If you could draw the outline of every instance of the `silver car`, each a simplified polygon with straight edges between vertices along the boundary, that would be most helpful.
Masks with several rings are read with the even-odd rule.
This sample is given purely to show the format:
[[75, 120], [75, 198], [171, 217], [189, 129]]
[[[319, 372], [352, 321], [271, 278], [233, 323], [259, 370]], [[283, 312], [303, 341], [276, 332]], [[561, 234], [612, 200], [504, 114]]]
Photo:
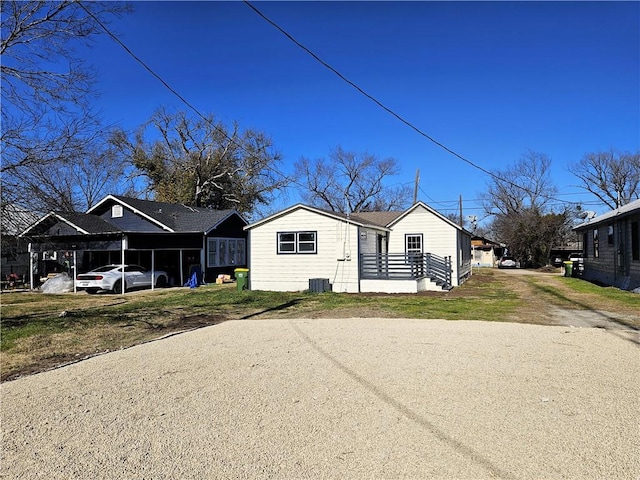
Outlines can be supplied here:
[[[122, 293], [131, 289], [152, 287], [152, 275], [150, 271], [138, 265], [106, 265], [76, 276], [76, 290], [86, 290], [88, 294], [94, 294], [100, 291], [111, 291], [115, 293]], [[168, 276], [166, 272], [156, 269], [153, 273], [153, 285], [156, 287], [166, 287]], [[124, 266], [124, 290], [122, 285], [123, 272]]]

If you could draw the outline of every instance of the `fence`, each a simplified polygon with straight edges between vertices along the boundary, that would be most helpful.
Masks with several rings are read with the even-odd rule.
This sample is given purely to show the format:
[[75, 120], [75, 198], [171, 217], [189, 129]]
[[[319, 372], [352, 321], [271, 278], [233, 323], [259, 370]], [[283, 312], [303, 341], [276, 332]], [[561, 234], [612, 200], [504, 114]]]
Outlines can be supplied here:
[[431, 253], [418, 254], [408, 253], [390, 254], [360, 254], [360, 278], [368, 280], [384, 279], [389, 280], [400, 280], [428, 278], [439, 284], [446, 285], [451, 285], [452, 275], [452, 268], [451, 257], [440, 257]]

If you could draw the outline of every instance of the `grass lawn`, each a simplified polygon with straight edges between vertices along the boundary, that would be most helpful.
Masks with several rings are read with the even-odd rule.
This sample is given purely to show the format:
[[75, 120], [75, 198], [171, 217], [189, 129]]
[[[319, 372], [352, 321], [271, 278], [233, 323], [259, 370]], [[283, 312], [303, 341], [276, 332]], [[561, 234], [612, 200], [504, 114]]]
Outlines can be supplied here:
[[[180, 331], [211, 325], [228, 320], [257, 320], [269, 318], [372, 317], [393, 317], [458, 320], [513, 321], [515, 313], [527, 303], [529, 295], [514, 289], [510, 277], [490, 269], [482, 269], [463, 285], [448, 292], [428, 292], [413, 295], [387, 294], [290, 293], [254, 291], [237, 291], [234, 285], [207, 285], [196, 289], [174, 288], [133, 292], [125, 295], [47, 294], [32, 292], [11, 293], [3, 292], [0, 298], [2, 313], [0, 336], [1, 378], [5, 380], [104, 352], [124, 348]], [[640, 296], [613, 289], [604, 289], [580, 280], [553, 276], [558, 289], [532, 284], [537, 296], [547, 296], [550, 303], [565, 302], [573, 294], [594, 299], [603, 298], [610, 304], [620, 305], [624, 308], [640, 307]]]

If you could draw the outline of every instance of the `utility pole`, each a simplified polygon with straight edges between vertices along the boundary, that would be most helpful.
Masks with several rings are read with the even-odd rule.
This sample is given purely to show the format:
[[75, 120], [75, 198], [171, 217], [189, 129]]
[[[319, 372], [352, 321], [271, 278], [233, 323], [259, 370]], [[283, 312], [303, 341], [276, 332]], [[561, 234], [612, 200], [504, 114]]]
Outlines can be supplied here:
[[459, 199], [459, 203], [460, 227], [463, 228], [464, 228], [463, 214], [462, 195], [460, 195]]
[[416, 171], [414, 190], [413, 201], [414, 206], [417, 202], [418, 192], [420, 176], [420, 172], [418, 168]]

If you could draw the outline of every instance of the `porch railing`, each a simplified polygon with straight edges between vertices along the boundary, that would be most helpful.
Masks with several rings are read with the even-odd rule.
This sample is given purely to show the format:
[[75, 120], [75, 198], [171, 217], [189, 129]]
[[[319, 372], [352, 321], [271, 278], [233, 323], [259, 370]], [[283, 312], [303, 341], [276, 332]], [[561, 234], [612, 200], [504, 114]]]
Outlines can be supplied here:
[[396, 254], [390, 253], [388, 254], [360, 254], [360, 278], [371, 280], [381, 279], [390, 280], [406, 280], [428, 278], [440, 285], [452, 286], [452, 268], [451, 257], [442, 257], [429, 253], [420, 254], [404, 253]]

